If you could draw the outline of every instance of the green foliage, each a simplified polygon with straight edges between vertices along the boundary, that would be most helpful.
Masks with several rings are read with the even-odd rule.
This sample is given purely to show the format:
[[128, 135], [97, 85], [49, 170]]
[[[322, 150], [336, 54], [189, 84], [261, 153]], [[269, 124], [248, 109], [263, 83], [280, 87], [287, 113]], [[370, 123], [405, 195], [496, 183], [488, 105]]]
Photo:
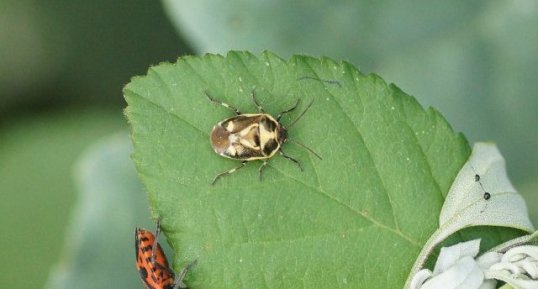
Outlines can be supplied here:
[[[225, 56], [184, 57], [174, 64], [164, 64], [151, 68], [147, 76], [135, 78], [123, 91], [128, 104], [127, 115], [133, 127], [134, 159], [139, 174], [148, 191], [153, 212], [162, 218], [163, 227], [176, 254], [176, 270], [197, 258], [198, 262], [187, 283], [193, 288], [315, 288], [339, 287], [360, 288], [397, 288], [402, 286], [409, 270], [422, 246], [438, 225], [438, 216], [446, 194], [457, 173], [469, 155], [470, 149], [465, 139], [454, 132], [442, 117], [432, 109], [424, 111], [413, 98], [374, 75], [364, 75], [347, 63], [337, 63], [327, 58], [319, 59], [297, 56], [285, 61], [270, 53], [263, 53], [259, 58], [248, 53], [232, 52]], [[243, 112], [255, 112], [250, 95], [253, 90], [267, 112], [275, 114], [293, 105], [297, 99], [301, 99], [300, 112], [313, 99], [313, 106], [289, 132], [291, 139], [304, 143], [322, 156], [324, 160], [318, 160], [303, 149], [290, 143], [283, 145], [286, 153], [300, 159], [305, 169], [303, 173], [292, 163], [279, 156], [272, 158], [261, 182], [257, 178], [259, 162], [248, 163], [247, 167], [211, 186], [210, 182], [217, 173], [237, 166], [238, 162], [215, 155], [209, 144], [209, 133], [215, 123], [231, 115], [230, 111], [209, 102], [203, 91], [208, 91], [216, 98], [236, 106]], [[298, 112], [283, 118], [282, 123], [287, 125], [297, 116]]]

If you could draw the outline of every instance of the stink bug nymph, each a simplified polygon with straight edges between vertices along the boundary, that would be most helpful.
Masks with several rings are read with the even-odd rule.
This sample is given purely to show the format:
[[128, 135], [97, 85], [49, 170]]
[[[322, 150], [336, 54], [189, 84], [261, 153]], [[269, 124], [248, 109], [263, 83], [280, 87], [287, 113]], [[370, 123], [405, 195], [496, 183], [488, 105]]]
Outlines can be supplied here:
[[[277, 152], [287, 159], [294, 162], [302, 172], [303, 169], [299, 161], [285, 154], [282, 149], [282, 144], [289, 140], [287, 130], [292, 126], [303, 116], [313, 103], [312, 101], [303, 112], [289, 125], [285, 127], [279, 122], [284, 114], [291, 112], [299, 105], [299, 98], [294, 106], [279, 113], [276, 118], [265, 112], [258, 102], [254, 90], [251, 95], [252, 100], [259, 113], [247, 114], [243, 114], [235, 107], [215, 99], [206, 91], [205, 93], [210, 101], [223, 106], [233, 111], [236, 115], [221, 121], [216, 124], [211, 131], [210, 140], [214, 151], [218, 154], [224, 157], [241, 161], [241, 165], [230, 170], [218, 174], [213, 180], [211, 184], [213, 184], [221, 177], [232, 173], [245, 166], [247, 162], [255, 160], [262, 160], [263, 162], [259, 169], [259, 179], [261, 180], [263, 170], [267, 163], [268, 159], [274, 156]], [[306, 149], [320, 159], [322, 158], [306, 146], [296, 142], [292, 142]]]

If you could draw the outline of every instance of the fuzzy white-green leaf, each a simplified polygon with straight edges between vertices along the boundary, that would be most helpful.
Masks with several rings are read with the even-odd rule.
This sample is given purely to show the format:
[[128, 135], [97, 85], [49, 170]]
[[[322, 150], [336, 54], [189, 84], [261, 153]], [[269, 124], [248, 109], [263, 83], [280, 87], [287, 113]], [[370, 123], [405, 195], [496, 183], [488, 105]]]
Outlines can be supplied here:
[[525, 202], [512, 185], [507, 176], [504, 159], [495, 145], [491, 143], [476, 143], [471, 156], [459, 172], [449, 191], [440, 214], [439, 223], [439, 229], [433, 234], [424, 247], [411, 272], [409, 279], [420, 269], [435, 246], [452, 234], [467, 227], [480, 226], [490, 226], [509, 227], [532, 233], [535, 229], [529, 219]]
[[[482, 225], [511, 227], [530, 232], [535, 230], [529, 219], [525, 201], [512, 185], [507, 175], [504, 159], [495, 145], [491, 143], [476, 143], [470, 158], [458, 174], [447, 196], [440, 215], [440, 227], [445, 233], [445, 237], [452, 233], [465, 227]], [[489, 199], [484, 197], [485, 193], [489, 194]], [[479, 176], [479, 180], [475, 180], [475, 175]]]

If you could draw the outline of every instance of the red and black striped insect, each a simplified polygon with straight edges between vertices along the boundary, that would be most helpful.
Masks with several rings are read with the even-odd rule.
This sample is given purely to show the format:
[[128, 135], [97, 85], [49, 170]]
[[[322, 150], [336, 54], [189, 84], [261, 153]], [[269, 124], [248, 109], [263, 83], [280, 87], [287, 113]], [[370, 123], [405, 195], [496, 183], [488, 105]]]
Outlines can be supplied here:
[[155, 235], [151, 232], [140, 228], [136, 228], [135, 233], [136, 265], [142, 281], [146, 289], [183, 289], [188, 287], [183, 282], [183, 280], [190, 268], [195, 262], [191, 263], [180, 272], [177, 278], [175, 278], [175, 274], [170, 267], [167, 259], [158, 241], [158, 239], [160, 232], [160, 219], [157, 222], [157, 227]]
[[[233, 111], [236, 115], [219, 122], [212, 128], [210, 139], [213, 150], [218, 154], [224, 157], [241, 161], [241, 165], [232, 169], [219, 174], [215, 177], [212, 183], [213, 184], [221, 177], [232, 173], [245, 166], [247, 162], [255, 160], [262, 160], [263, 162], [259, 169], [259, 177], [261, 181], [263, 168], [267, 165], [268, 160], [278, 152], [284, 157], [298, 165], [302, 172], [303, 169], [299, 161], [285, 154], [282, 149], [282, 145], [288, 140], [288, 129], [292, 126], [303, 116], [313, 103], [312, 101], [303, 112], [289, 125], [285, 128], [280, 122], [281, 117], [285, 114], [293, 111], [299, 105], [299, 99], [293, 107], [283, 111], [275, 118], [266, 112], [257, 101], [254, 90], [251, 95], [254, 104], [258, 110], [258, 113], [248, 114], [243, 114], [235, 107], [220, 101], [216, 100], [206, 91], [206, 95], [211, 102], [221, 105]], [[307, 147], [299, 143], [295, 142], [294, 143], [306, 149], [320, 159], [322, 158]]]

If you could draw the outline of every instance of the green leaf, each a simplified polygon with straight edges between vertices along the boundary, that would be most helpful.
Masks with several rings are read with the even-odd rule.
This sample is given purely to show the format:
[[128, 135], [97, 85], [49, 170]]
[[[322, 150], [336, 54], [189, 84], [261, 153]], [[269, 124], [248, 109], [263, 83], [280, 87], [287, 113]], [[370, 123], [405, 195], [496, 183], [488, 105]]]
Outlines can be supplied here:
[[149, 230], [155, 227], [150, 223], [146, 199], [142, 186], [138, 180], [134, 167], [129, 158], [132, 148], [127, 134], [121, 133], [110, 137], [95, 144], [84, 154], [77, 165], [76, 176], [79, 189], [79, 195], [68, 234], [63, 260], [56, 266], [49, 278], [46, 288], [56, 289], [69, 288], [143, 288], [135, 266], [134, 231], [136, 226], [146, 225]]
[[[322, 288], [333, 287], [366, 288], [395, 288], [402, 287], [413, 262], [424, 244], [437, 227], [439, 213], [452, 181], [471, 152], [463, 135], [455, 134], [443, 118], [433, 109], [423, 110], [416, 101], [393, 85], [388, 85], [376, 75], [364, 75], [347, 63], [338, 63], [326, 58], [319, 59], [295, 55], [288, 62], [268, 52], [259, 57], [243, 52], [232, 52], [225, 56], [181, 57], [176, 64], [165, 63], [150, 69], [147, 76], [134, 78], [124, 89], [135, 152], [133, 157], [139, 174], [148, 191], [153, 212], [162, 218], [163, 229], [176, 253], [174, 263], [176, 271], [197, 258], [198, 264], [187, 277], [189, 288]], [[313, 100], [313, 106], [289, 132], [290, 139], [303, 143], [321, 155], [324, 160], [318, 160], [301, 147], [288, 143], [283, 146], [286, 153], [300, 160], [305, 169], [303, 173], [293, 163], [278, 155], [270, 160], [262, 181], [257, 181], [259, 160], [220, 180], [214, 187], [209, 184], [216, 174], [239, 165], [237, 161], [223, 158], [214, 153], [209, 142], [209, 133], [215, 123], [234, 114], [209, 102], [204, 93], [208, 91], [214, 97], [237, 107], [244, 112], [256, 112], [250, 96], [253, 89], [265, 110], [274, 115], [301, 100], [299, 109], [281, 120], [285, 127]]]

